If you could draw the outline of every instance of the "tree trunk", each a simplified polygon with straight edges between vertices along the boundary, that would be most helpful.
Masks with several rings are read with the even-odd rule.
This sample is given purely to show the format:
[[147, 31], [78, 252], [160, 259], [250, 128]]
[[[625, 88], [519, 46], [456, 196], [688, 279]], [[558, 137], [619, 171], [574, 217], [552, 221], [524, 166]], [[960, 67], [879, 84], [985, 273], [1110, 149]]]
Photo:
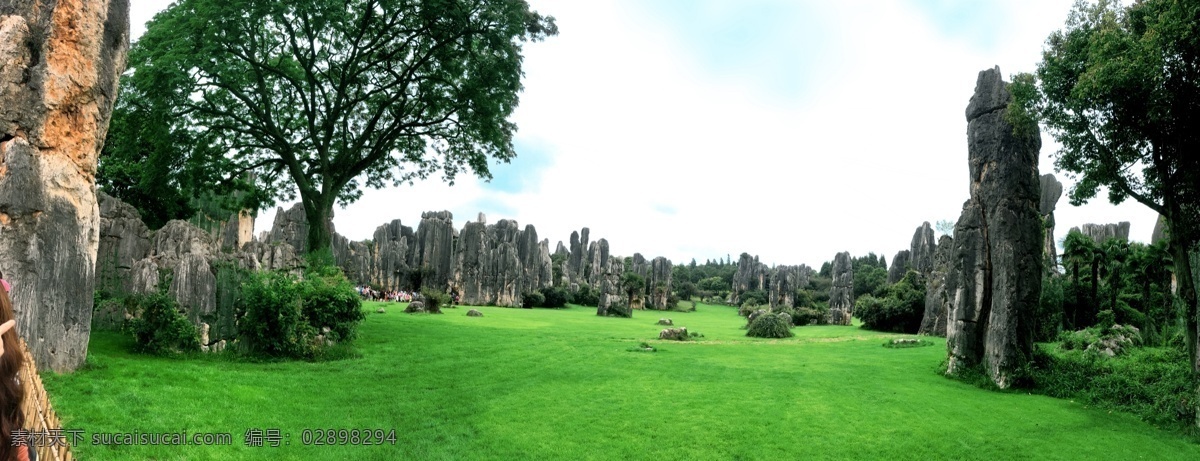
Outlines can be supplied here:
[[307, 244], [307, 254], [312, 254], [322, 251], [332, 252], [332, 229], [331, 220], [333, 213], [332, 206], [334, 201], [323, 193], [314, 197], [302, 196], [304, 206], [308, 223]]
[[1178, 290], [1178, 294], [1184, 302], [1185, 308], [1186, 332], [1188, 351], [1192, 369], [1194, 373], [1200, 373], [1200, 358], [1197, 354], [1198, 350], [1197, 340], [1200, 335], [1197, 319], [1197, 295], [1195, 291], [1195, 287], [1186, 239], [1172, 232], [1169, 237], [1172, 254], [1174, 261], [1174, 268]]

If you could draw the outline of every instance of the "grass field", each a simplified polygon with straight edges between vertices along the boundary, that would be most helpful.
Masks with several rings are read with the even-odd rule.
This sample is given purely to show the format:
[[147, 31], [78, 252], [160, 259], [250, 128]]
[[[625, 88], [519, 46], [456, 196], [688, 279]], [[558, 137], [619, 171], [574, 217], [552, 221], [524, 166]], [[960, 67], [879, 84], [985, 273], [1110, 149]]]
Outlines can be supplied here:
[[[44, 377], [66, 429], [83, 429], [86, 441], [74, 449], [80, 459], [515, 459], [979, 459], [983, 460], [1074, 459], [1200, 459], [1200, 447], [1182, 436], [1155, 428], [1129, 415], [1109, 413], [1068, 401], [1033, 395], [987, 391], [940, 376], [936, 371], [945, 354], [944, 340], [931, 347], [892, 349], [880, 347], [890, 335], [839, 326], [800, 327], [793, 339], [773, 340], [746, 338], [734, 308], [701, 305], [695, 313], [636, 312], [633, 319], [599, 318], [591, 307], [560, 310], [481, 308], [484, 318], [465, 317], [466, 308], [448, 309], [445, 315], [405, 315], [398, 304], [386, 305], [388, 314], [373, 313], [381, 304], [367, 303], [371, 313], [361, 327], [357, 357], [329, 362], [252, 363], [218, 356], [159, 358], [130, 354], [127, 338], [103, 331], [92, 336], [87, 367], [71, 375]], [[227, 446], [118, 446], [90, 444], [93, 433], [132, 432], [230, 432], [233, 443]], [[395, 443], [366, 446], [316, 446], [303, 443], [306, 429], [395, 429]], [[705, 335], [700, 341], [685, 343], [657, 341], [660, 315]], [[252, 428], [280, 430], [282, 446], [248, 447], [243, 436]], [[654, 353], [628, 352], [644, 340], [660, 350]]]

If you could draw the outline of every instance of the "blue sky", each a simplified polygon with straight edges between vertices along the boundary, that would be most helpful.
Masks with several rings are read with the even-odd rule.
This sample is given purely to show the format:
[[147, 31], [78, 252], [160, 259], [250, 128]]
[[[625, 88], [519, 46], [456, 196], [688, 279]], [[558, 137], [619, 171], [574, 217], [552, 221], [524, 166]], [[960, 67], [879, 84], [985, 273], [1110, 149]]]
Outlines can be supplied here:
[[[914, 230], [924, 221], [956, 219], [968, 194], [965, 109], [979, 70], [999, 65], [1004, 75], [1035, 70], [1045, 38], [1064, 23], [1073, 0], [849, 0], [836, 2], [788, 0], [605, 1], [531, 0], [534, 10], [557, 17], [561, 35], [525, 46], [525, 91], [513, 120], [519, 127], [514, 162], [494, 166], [491, 183], [461, 177], [453, 188], [432, 180], [410, 186], [366, 192], [359, 202], [335, 211], [336, 229], [353, 239], [368, 239], [377, 225], [397, 218], [415, 228], [422, 210], [451, 210], [460, 226], [483, 211], [491, 223], [503, 218], [534, 225], [552, 248], [580, 227], [590, 227], [593, 238], [606, 237], [615, 255], [665, 256], [679, 263], [751, 252], [769, 264], [821, 264], [838, 252], [894, 254], [908, 245]], [[1109, 206], [1101, 196], [1082, 208], [1059, 201], [1057, 237], [1081, 223], [1131, 221], [1134, 240], [1148, 240], [1155, 215], [1137, 203]], [[154, 0], [133, 0], [134, 24], [141, 24], [167, 3]], [[1045, 135], [1040, 170], [1052, 173], [1053, 140]], [[260, 213], [258, 231], [269, 227], [274, 211]]]

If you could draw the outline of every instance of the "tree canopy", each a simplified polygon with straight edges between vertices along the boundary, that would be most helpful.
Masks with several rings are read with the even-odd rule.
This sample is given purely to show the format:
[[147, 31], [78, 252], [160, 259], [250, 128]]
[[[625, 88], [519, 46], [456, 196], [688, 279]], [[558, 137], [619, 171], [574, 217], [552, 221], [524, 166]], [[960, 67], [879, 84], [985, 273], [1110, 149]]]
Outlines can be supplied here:
[[[1196, 225], [1200, 205], [1200, 68], [1200, 0], [1143, 0], [1126, 7], [1113, 0], [1077, 3], [1064, 28], [1051, 34], [1035, 77], [1027, 74], [1013, 78], [1014, 118], [1041, 121], [1063, 146], [1056, 154], [1055, 167], [1072, 175], [1076, 182], [1068, 194], [1073, 205], [1082, 204], [1107, 189], [1108, 199], [1115, 204], [1131, 198], [1165, 216], [1177, 274], [1192, 274], [1187, 254], [1197, 241]], [[1181, 296], [1188, 307], [1188, 341], [1194, 369], [1200, 371], [1200, 356], [1197, 351], [1196, 291], [1191, 276], [1179, 278]]]
[[[537, 14], [522, 0], [319, 0], [296, 2], [249, 0], [180, 0], [149, 22], [146, 33], [131, 49], [121, 102], [114, 117], [113, 146], [102, 159], [103, 171], [128, 183], [142, 182], [180, 191], [185, 198], [197, 190], [251, 190], [242, 201], [263, 204], [300, 197], [309, 220], [308, 250], [328, 248], [332, 237], [328, 225], [334, 203], [349, 204], [360, 197], [364, 188], [413, 182], [439, 172], [451, 183], [465, 170], [490, 179], [488, 160], [507, 161], [515, 156], [511, 140], [517, 127], [508, 120], [519, 100], [523, 43], [558, 33], [553, 17]], [[240, 180], [253, 171], [252, 183]]]

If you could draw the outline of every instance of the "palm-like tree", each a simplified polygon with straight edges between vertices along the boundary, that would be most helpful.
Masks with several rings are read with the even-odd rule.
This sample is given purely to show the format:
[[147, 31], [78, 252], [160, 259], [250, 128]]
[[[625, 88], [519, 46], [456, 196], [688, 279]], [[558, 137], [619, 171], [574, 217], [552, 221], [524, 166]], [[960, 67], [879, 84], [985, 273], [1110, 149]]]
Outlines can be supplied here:
[[1064, 249], [1062, 257], [1065, 265], [1070, 271], [1075, 297], [1072, 304], [1072, 312], [1068, 313], [1064, 312], [1065, 317], [1071, 319], [1071, 328], [1079, 328], [1079, 312], [1082, 301], [1079, 295], [1080, 291], [1078, 287], [1082, 285], [1081, 270], [1084, 265], [1094, 265], [1094, 258], [1097, 249], [1092, 239], [1073, 229], [1066, 237], [1064, 241]]

